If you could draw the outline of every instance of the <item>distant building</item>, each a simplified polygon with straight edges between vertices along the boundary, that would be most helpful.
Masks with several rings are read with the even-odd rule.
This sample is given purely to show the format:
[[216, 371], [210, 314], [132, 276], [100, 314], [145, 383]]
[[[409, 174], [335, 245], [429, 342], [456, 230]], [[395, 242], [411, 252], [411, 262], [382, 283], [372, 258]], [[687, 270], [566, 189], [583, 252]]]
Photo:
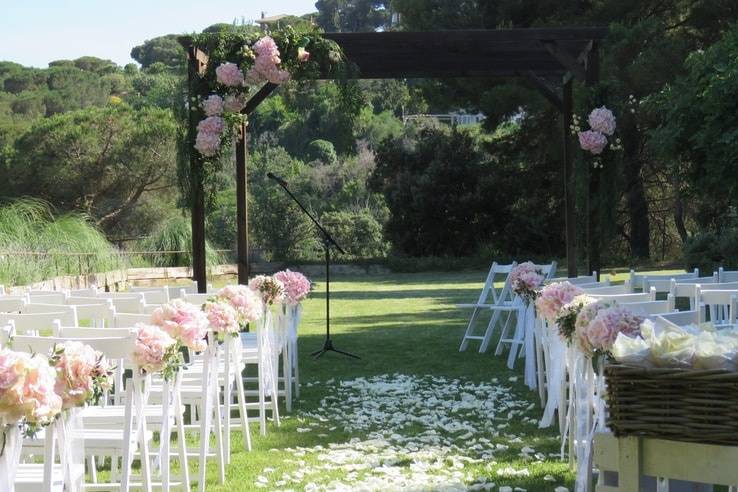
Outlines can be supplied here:
[[403, 115], [403, 123], [405, 124], [409, 121], [413, 121], [423, 119], [434, 119], [437, 121], [454, 125], [464, 126], [465, 125], [472, 125], [481, 123], [486, 117], [483, 113], [471, 114], [461, 113], [453, 112], [455, 113], [439, 114], [425, 114]]

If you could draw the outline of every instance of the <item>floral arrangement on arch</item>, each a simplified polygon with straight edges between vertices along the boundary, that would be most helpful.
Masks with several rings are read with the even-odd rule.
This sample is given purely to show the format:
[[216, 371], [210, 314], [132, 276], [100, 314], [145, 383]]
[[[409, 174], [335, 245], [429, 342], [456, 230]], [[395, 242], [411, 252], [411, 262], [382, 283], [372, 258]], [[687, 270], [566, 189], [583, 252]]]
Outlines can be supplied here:
[[570, 129], [574, 135], [578, 136], [580, 147], [596, 157], [593, 163], [593, 168], [603, 168], [603, 163], [598, 157], [608, 148], [614, 151], [622, 150], [621, 140], [615, 134], [617, 127], [617, 121], [612, 111], [604, 106], [593, 109], [587, 117], [587, 121], [590, 127], [588, 130], [582, 131], [582, 126], [580, 116], [573, 115]]
[[204, 160], [216, 160], [230, 142], [237, 128], [244, 120], [243, 110], [252, 91], [265, 83], [280, 85], [291, 79], [314, 78], [322, 74], [340, 74], [345, 66], [343, 53], [336, 43], [324, 38], [317, 29], [296, 28], [288, 26], [267, 34], [228, 31], [219, 33], [203, 33], [192, 37], [193, 45], [208, 53], [208, 62], [203, 75], [196, 85], [196, 94], [190, 103], [200, 109], [202, 118], [198, 123], [194, 146]]

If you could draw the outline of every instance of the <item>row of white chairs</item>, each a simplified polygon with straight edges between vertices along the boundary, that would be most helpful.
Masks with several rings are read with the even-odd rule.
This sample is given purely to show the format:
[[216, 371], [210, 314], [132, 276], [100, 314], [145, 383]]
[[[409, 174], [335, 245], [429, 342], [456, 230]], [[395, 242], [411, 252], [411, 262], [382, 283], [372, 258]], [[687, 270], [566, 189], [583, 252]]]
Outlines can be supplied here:
[[[240, 340], [242, 347], [237, 357], [232, 353], [220, 356], [217, 368], [218, 384], [205, 385], [201, 375], [193, 380], [193, 371], [198, 368], [202, 375], [203, 361], [195, 356], [187, 370], [183, 372], [180, 392], [181, 406], [192, 406], [193, 423], [189, 426], [200, 427], [206, 421], [217, 421], [210, 428], [220, 431], [215, 453], [208, 451], [199, 453], [199, 460], [216, 457], [219, 468], [219, 479], [223, 480], [223, 467], [230, 455], [230, 429], [241, 426], [245, 446], [250, 449], [249, 421], [258, 420], [261, 433], [266, 433], [266, 416], [269, 411], [275, 423], [279, 424], [278, 397], [284, 396], [289, 411], [292, 394], [299, 397], [299, 372], [297, 368], [297, 344], [296, 327], [289, 333], [290, 327], [286, 324], [284, 311], [278, 308], [274, 320], [277, 330], [259, 330], [255, 333], [242, 334]], [[29, 340], [43, 340], [37, 343], [50, 343], [53, 338], [39, 337], [41, 333], [61, 337], [80, 336], [95, 330], [97, 335], [121, 335], [137, 322], [150, 322], [150, 314], [143, 312], [129, 313], [119, 312], [118, 307], [126, 307], [111, 301], [125, 300], [129, 293], [117, 295], [72, 296], [69, 292], [62, 296], [55, 293], [26, 292], [20, 303], [12, 307], [13, 312], [0, 313], [0, 326], [6, 325], [16, 333], [16, 339], [24, 344]], [[179, 291], [180, 296], [188, 302], [200, 304], [211, 294], [202, 295]], [[216, 409], [211, 415], [203, 415], [199, 405], [207, 398]], [[164, 295], [161, 288], [136, 291], [136, 296], [150, 294], [149, 299], [154, 300], [154, 294]], [[110, 401], [119, 405], [125, 402], [124, 394], [118, 391]], [[86, 489], [95, 490], [95, 464], [88, 467], [93, 481]], [[278, 358], [281, 352], [284, 373], [278, 378]], [[242, 374], [246, 365], [256, 368], [256, 375]], [[103, 328], [83, 328], [78, 326], [81, 320]], [[144, 413], [152, 417], [162, 414], [159, 407]], [[117, 387], [123, 387], [122, 372], [116, 375]], [[248, 410], [258, 410], [260, 416], [249, 419]], [[203, 394], [206, 388], [217, 388], [217, 394]], [[257, 396], [256, 401], [246, 402], [246, 396]], [[248, 383], [256, 383], [255, 390], [246, 389]], [[161, 466], [166, 462], [161, 455], [158, 459]], [[230, 417], [234, 411], [239, 415], [238, 419]], [[204, 465], [200, 482], [204, 485]], [[117, 458], [113, 472], [119, 469]], [[269, 337], [261, 336], [269, 333], [276, 334]], [[0, 301], [6, 300], [7, 296], [0, 296]], [[159, 305], [146, 303], [149, 307]], [[201, 438], [201, 443], [210, 442]], [[238, 367], [232, 365], [236, 360]]]

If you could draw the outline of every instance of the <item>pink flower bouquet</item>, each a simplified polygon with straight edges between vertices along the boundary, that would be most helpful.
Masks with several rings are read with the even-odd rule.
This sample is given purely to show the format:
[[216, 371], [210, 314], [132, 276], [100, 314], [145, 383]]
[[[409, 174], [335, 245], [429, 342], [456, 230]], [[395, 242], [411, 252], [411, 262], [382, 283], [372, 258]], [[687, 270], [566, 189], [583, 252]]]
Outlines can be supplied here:
[[61, 396], [64, 409], [82, 406], [88, 402], [95, 403], [104, 392], [112, 387], [112, 371], [105, 357], [88, 345], [74, 341], [68, 341], [55, 347], [50, 358], [50, 362], [57, 372], [55, 391]]
[[38, 354], [32, 355], [3, 348], [0, 352], [0, 424], [5, 425], [23, 422], [29, 426], [31, 432], [38, 427], [51, 424], [62, 409], [62, 399], [55, 391], [57, 375], [55, 369], [49, 365], [49, 361], [45, 356]]
[[512, 271], [510, 275], [510, 279], [513, 292], [522, 297], [525, 303], [528, 304], [536, 298], [540, 287], [544, 283], [545, 278], [540, 268], [531, 262], [524, 262], [516, 266]]
[[280, 282], [281, 282], [284, 287], [284, 299], [287, 304], [293, 306], [298, 304], [307, 297], [311, 290], [311, 282], [306, 276], [301, 273], [292, 271], [288, 269], [274, 274], [274, 278]]
[[535, 304], [538, 313], [550, 323], [554, 323], [562, 307], [571, 302], [574, 298], [583, 293], [581, 289], [567, 281], [553, 283], [545, 285], [536, 299]]
[[238, 314], [231, 304], [226, 301], [217, 299], [212, 301], [207, 301], [202, 308], [206, 315], [211, 329], [215, 334], [230, 334], [236, 336], [239, 332], [240, 327], [239, 323]]
[[146, 373], [162, 373], [166, 379], [171, 379], [183, 361], [179, 349], [179, 345], [175, 339], [157, 326], [141, 324], [137, 324], [135, 327], [137, 335], [133, 359], [139, 369]]
[[558, 328], [560, 337], [567, 343], [571, 343], [576, 329], [576, 322], [581, 311], [587, 306], [598, 301], [593, 298], [584, 294], [577, 296], [571, 301], [560, 308], [555, 321]]
[[285, 288], [281, 281], [271, 276], [260, 275], [253, 278], [249, 283], [249, 287], [260, 294], [262, 299], [265, 304], [270, 305], [283, 300], [285, 296]]
[[260, 295], [247, 286], [243, 285], [229, 285], [220, 289], [217, 294], [217, 299], [228, 302], [236, 311], [240, 325], [244, 326], [261, 318], [264, 312], [264, 305]]
[[635, 314], [624, 306], [613, 305], [608, 307], [603, 303], [599, 303], [600, 308], [587, 310], [587, 316], [583, 316], [584, 312], [580, 313], [581, 321], [577, 320], [577, 340], [580, 347], [587, 355], [602, 354], [610, 351], [619, 333], [632, 337], [640, 334], [640, 325], [644, 321], [643, 317]]
[[186, 302], [180, 299], [176, 299], [156, 309], [152, 314], [151, 318], [152, 324], [160, 327], [176, 340], [184, 346], [196, 352], [202, 352], [207, 346], [207, 342], [205, 338], [208, 330], [208, 320], [206, 316], [198, 306]]

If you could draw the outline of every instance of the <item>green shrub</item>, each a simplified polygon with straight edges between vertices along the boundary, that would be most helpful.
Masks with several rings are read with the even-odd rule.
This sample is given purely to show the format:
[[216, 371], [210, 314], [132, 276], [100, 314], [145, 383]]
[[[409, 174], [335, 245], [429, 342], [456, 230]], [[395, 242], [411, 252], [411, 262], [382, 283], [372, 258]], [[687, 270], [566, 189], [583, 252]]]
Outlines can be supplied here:
[[[145, 260], [156, 266], [165, 267], [188, 266], [192, 265], [192, 231], [189, 217], [182, 215], [177, 215], [163, 222], [153, 231], [151, 235], [141, 242], [140, 247], [145, 251], [159, 252], [158, 254], [148, 255]], [[206, 262], [210, 267], [221, 263], [221, 256], [214, 248], [210, 242], [206, 241]]]
[[362, 210], [357, 212], [343, 211], [329, 212], [322, 214], [321, 221], [324, 227], [334, 236], [336, 240], [346, 251], [349, 258], [380, 258], [386, 256], [389, 250], [389, 243], [383, 239], [382, 227], [368, 210]]

